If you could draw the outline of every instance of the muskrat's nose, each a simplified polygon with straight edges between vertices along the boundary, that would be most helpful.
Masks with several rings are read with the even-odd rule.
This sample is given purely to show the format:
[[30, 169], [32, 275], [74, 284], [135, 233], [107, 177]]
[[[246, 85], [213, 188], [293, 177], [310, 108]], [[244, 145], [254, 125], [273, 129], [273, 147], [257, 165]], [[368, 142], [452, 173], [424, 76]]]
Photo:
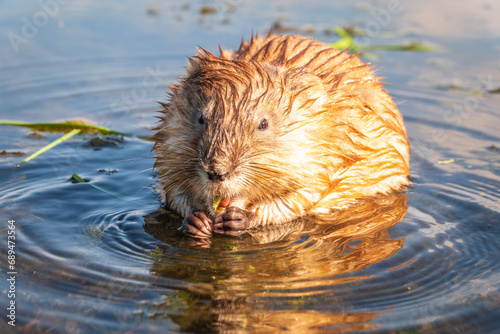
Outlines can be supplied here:
[[228, 172], [221, 174], [219, 174], [215, 172], [207, 172], [207, 173], [209, 180], [214, 181], [224, 181], [229, 175], [229, 173]]

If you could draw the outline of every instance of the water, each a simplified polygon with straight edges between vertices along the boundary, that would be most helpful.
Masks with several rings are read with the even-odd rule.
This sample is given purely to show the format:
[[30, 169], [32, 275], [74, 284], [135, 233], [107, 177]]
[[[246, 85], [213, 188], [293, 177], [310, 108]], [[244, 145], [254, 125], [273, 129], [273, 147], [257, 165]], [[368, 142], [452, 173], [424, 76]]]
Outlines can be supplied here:
[[[446, 333], [494, 333], [500, 325], [500, 190], [499, 94], [493, 93], [500, 85], [498, 6], [492, 3], [400, 2], [402, 10], [382, 17], [389, 5], [384, 2], [335, 3], [322, 1], [266, 3], [262, 1], [141, 3], [123, 2], [70, 2], [52, 7], [51, 16], [36, 1], [2, 5], [0, 30], [3, 37], [13, 32], [25, 39], [15, 47], [4, 37], [0, 54], [0, 119], [37, 122], [83, 119], [137, 136], [113, 139], [101, 146], [91, 146], [91, 135], [79, 135], [19, 168], [15, 166], [24, 158], [12, 154], [0, 156], [1, 296], [1, 333], [230, 332], [289, 332]], [[161, 209], [152, 168], [151, 143], [137, 138], [150, 136], [158, 100], [165, 100], [164, 86], [179, 75], [196, 45], [215, 50], [218, 41], [225, 47], [235, 47], [252, 29], [265, 31], [275, 23], [282, 30], [311, 35], [327, 43], [337, 39], [322, 32], [329, 27], [354, 23], [361, 28], [372, 29], [369, 42], [376, 44], [418, 40], [439, 46], [440, 51], [425, 53], [381, 52], [375, 63], [404, 115], [412, 148], [411, 168], [413, 185], [407, 193], [378, 198], [321, 221], [299, 222], [237, 238], [215, 237], [202, 245], [178, 232], [179, 219]], [[28, 129], [0, 126], [0, 151], [32, 153], [61, 135], [50, 133], [32, 137]], [[8, 221], [15, 220], [15, 298], [9, 298], [7, 242]], [[7, 307], [12, 299], [16, 304], [16, 327], [8, 326]], [[38, 26], [27, 35], [22, 35], [26, 20]], [[384, 37], [381, 29], [413, 34]], [[77, 183], [70, 178], [75, 172], [91, 184]], [[203, 5], [215, 8], [214, 14], [199, 14]], [[448, 15], [435, 16], [446, 8]]]

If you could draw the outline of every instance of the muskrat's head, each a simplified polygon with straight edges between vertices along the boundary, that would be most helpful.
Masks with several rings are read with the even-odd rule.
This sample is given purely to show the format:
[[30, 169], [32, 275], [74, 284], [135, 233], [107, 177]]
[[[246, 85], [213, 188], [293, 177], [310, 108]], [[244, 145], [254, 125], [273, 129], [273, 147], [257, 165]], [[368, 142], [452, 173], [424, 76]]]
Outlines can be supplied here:
[[[272, 64], [232, 60], [216, 57], [205, 51], [199, 51], [196, 57], [191, 58], [186, 77], [182, 78], [179, 85], [173, 86], [169, 103], [164, 104], [165, 110], [156, 137], [155, 149], [157, 156], [155, 166], [159, 173], [160, 190], [167, 204], [182, 212], [184, 207], [189, 205], [195, 209], [212, 212], [211, 207], [215, 197], [220, 197], [241, 208], [250, 209], [265, 201], [277, 200], [280, 196], [303, 188], [312, 163], [307, 150], [311, 149], [309, 123], [313, 114], [321, 109], [325, 94], [321, 80], [313, 74], [282, 70]], [[303, 107], [308, 110], [299, 112]], [[314, 131], [319, 130], [316, 124]]]

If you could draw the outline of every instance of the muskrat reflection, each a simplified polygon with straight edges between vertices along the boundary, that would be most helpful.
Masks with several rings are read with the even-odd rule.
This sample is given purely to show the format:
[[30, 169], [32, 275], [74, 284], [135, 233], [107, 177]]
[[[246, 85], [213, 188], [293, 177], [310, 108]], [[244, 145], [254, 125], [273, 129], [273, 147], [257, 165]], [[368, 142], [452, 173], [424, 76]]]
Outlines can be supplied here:
[[[392, 194], [361, 201], [355, 206], [328, 216], [317, 216], [283, 225], [276, 229], [255, 230], [240, 238], [219, 237], [213, 238], [209, 249], [185, 242], [193, 239], [182, 235], [176, 228], [181, 224], [181, 220], [164, 213], [154, 212], [145, 217], [145, 230], [164, 244], [159, 243], [151, 273], [160, 277], [185, 282], [163, 287], [179, 291], [178, 294], [165, 294], [165, 304], [155, 306], [154, 312], [170, 316], [173, 311], [177, 315], [171, 318], [186, 331], [196, 330], [233, 331], [238, 328], [246, 331], [260, 328], [298, 330], [302, 333], [314, 332], [323, 326], [349, 325], [353, 328], [366, 329], [367, 323], [377, 317], [377, 313], [354, 313], [306, 311], [300, 309], [306, 300], [309, 307], [317, 301], [323, 303], [327, 295], [329, 305], [347, 304], [349, 297], [344, 293], [337, 296], [335, 291], [338, 284], [360, 282], [368, 276], [352, 274], [390, 257], [403, 247], [403, 239], [391, 239], [388, 229], [403, 219], [407, 210], [407, 199], [405, 194]], [[172, 309], [172, 298], [183, 298], [183, 307], [177, 310]], [[268, 309], [278, 307], [281, 311]]]

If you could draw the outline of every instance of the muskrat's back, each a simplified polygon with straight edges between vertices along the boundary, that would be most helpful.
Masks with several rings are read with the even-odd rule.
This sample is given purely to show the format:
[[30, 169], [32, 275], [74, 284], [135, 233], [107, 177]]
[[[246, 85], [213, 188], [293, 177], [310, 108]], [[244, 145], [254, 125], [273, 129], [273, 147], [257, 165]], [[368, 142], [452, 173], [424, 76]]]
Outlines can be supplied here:
[[[256, 225], [285, 222], [305, 215], [324, 214], [349, 205], [361, 198], [400, 189], [409, 184], [409, 146], [402, 118], [392, 100], [370, 68], [357, 57], [335, 49], [313, 39], [300, 36], [270, 36], [266, 38], [255, 37], [248, 42], [243, 42], [236, 52], [222, 51], [219, 58], [204, 50], [198, 50], [197, 55], [190, 60], [186, 75], [180, 78], [180, 83], [171, 87], [170, 100], [165, 105], [155, 137], [156, 168], [159, 174], [159, 189], [165, 203], [172, 209], [186, 217], [182, 226], [187, 233], [203, 237], [213, 232], [234, 234]], [[223, 204], [222, 212], [216, 214], [213, 204], [219, 201]]]

